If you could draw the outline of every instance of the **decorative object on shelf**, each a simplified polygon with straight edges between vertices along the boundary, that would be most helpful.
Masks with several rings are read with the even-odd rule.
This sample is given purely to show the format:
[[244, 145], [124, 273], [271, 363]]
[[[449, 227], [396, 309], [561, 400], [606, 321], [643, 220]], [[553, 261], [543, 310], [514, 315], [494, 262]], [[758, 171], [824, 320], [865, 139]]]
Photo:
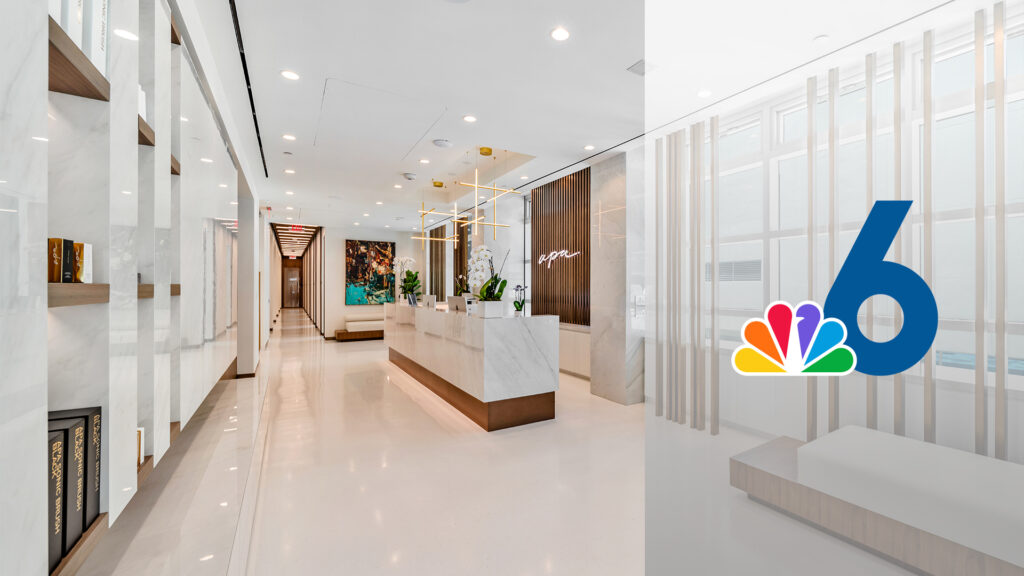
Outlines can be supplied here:
[[107, 58], [108, 0], [85, 0], [84, 39], [84, 51], [93, 64], [101, 74], [106, 74]]
[[83, 418], [85, 422], [85, 503], [82, 527], [89, 528], [98, 517], [100, 513], [101, 483], [102, 410], [100, 406], [90, 408], [74, 409], [49, 412], [48, 420], [57, 420], [75, 418]]
[[465, 293], [470, 292], [466, 284], [466, 276], [459, 274], [455, 279], [455, 296], [461, 296]]
[[64, 529], [63, 512], [64, 490], [64, 445], [62, 431], [51, 431], [48, 438], [49, 469], [47, 498], [49, 507], [47, 520], [49, 572], [52, 572], [60, 562], [63, 555], [63, 545]]
[[64, 524], [62, 548], [62, 555], [66, 555], [78, 541], [84, 530], [85, 501], [86, 493], [85, 487], [86, 453], [85, 418], [68, 418], [57, 420], [50, 420], [48, 426], [49, 432], [60, 432], [63, 436], [64, 448], [64, 467], [63, 508], [62, 515]]
[[71, 240], [56, 238], [48, 238], [48, 282], [53, 283], [71, 283], [75, 281], [75, 253], [74, 244]]
[[420, 283], [417, 272], [410, 270], [406, 270], [401, 286], [401, 292], [407, 299], [411, 307], [417, 305], [417, 297], [421, 294], [420, 289]]
[[92, 283], [93, 279], [92, 258], [92, 245], [87, 243], [77, 243], [73, 243], [74, 253], [74, 266], [75, 270], [74, 279], [74, 283]]
[[513, 305], [515, 309], [516, 316], [522, 316], [525, 308], [527, 286], [517, 285], [514, 289], [514, 298]]
[[346, 240], [345, 305], [359, 305], [382, 304], [395, 301], [395, 242], [350, 240]]
[[83, 48], [84, 18], [84, 0], [62, 0], [60, 22], [61, 26], [72, 40], [80, 49]]

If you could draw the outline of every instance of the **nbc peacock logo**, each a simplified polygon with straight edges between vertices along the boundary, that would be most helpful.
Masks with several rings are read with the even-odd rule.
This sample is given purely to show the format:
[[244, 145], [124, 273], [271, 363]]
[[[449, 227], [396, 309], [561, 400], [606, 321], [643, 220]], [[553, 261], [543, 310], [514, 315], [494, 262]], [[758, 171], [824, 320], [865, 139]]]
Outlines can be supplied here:
[[[886, 376], [903, 372], [921, 361], [931, 347], [937, 331], [938, 312], [934, 296], [926, 282], [910, 268], [885, 258], [911, 206], [911, 201], [878, 201], [874, 205], [826, 297], [824, 308], [813, 302], [803, 302], [794, 307], [785, 302], [775, 302], [768, 307], [763, 318], [754, 318], [745, 323], [742, 332], [743, 344], [732, 355], [733, 368], [741, 375], [777, 375], [842, 376], [855, 370], [867, 375]], [[902, 317], [902, 324], [895, 337], [884, 342], [870, 340], [858, 327], [858, 311], [863, 302], [876, 295], [889, 296], [898, 304]]]
[[796, 375], [837, 376], [849, 374], [856, 367], [856, 354], [850, 347], [845, 345], [847, 331], [844, 323], [834, 318], [823, 318], [822, 309], [818, 304], [810, 301], [803, 302], [794, 308], [788, 303], [779, 301], [772, 304], [767, 308], [764, 319], [757, 318], [746, 321], [742, 331], [743, 345], [734, 352], [732, 359], [734, 369], [741, 374], [752, 375]]

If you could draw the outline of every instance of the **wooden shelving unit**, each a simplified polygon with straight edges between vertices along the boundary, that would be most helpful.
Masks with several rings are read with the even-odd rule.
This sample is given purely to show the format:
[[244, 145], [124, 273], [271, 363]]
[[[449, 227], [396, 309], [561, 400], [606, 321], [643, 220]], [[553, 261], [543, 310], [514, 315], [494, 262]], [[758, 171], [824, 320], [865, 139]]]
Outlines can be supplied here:
[[171, 175], [181, 175], [180, 168], [180, 163], [172, 154], [171, 159]]
[[50, 283], [48, 287], [48, 307], [52, 308], [107, 303], [109, 302], [110, 284]]
[[179, 31], [175, 22], [172, 18], [170, 23], [171, 29], [171, 43], [175, 45], [181, 45], [181, 40]]
[[83, 565], [88, 557], [108, 530], [108, 518], [107, 513], [101, 513], [87, 530], [83, 534], [77, 543], [61, 561], [50, 576], [70, 576], [76, 574]]
[[154, 298], [155, 288], [153, 284], [138, 284], [138, 299], [150, 299]]
[[138, 144], [152, 147], [155, 146], [155, 133], [153, 129], [140, 115], [138, 118]]
[[170, 287], [170, 294], [172, 297], [181, 295], [181, 285], [179, 284], [171, 284]]
[[49, 90], [55, 92], [108, 102], [110, 97], [110, 83], [60, 26], [53, 19], [49, 17]]

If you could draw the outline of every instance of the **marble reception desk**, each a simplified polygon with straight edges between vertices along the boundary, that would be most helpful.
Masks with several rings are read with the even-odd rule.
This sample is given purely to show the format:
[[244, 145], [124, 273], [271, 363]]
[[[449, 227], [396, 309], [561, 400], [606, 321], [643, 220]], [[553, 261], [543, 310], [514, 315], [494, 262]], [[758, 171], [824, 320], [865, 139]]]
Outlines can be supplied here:
[[558, 388], [559, 362], [559, 320], [557, 316], [508, 317], [484, 319], [463, 313], [386, 303], [384, 336], [389, 348], [390, 360], [488, 431], [554, 418], [554, 393]]

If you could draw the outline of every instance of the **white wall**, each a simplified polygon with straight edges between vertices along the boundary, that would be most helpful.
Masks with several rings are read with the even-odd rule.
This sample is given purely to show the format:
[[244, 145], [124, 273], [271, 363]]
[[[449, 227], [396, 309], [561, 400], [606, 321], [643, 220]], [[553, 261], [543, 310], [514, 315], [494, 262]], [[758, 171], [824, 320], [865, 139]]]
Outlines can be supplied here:
[[[414, 258], [416, 262], [415, 271], [425, 270], [425, 255], [421, 248], [420, 242], [412, 240], [409, 233], [384, 230], [362, 230], [352, 231], [346, 228], [329, 228], [324, 230], [325, 252], [324, 280], [325, 320], [325, 336], [333, 336], [336, 331], [344, 328], [345, 315], [378, 311], [383, 315], [383, 305], [345, 306], [345, 239], [376, 241], [390, 241], [396, 243], [396, 258], [405, 256]], [[425, 281], [425, 275], [421, 273], [421, 284]]]

